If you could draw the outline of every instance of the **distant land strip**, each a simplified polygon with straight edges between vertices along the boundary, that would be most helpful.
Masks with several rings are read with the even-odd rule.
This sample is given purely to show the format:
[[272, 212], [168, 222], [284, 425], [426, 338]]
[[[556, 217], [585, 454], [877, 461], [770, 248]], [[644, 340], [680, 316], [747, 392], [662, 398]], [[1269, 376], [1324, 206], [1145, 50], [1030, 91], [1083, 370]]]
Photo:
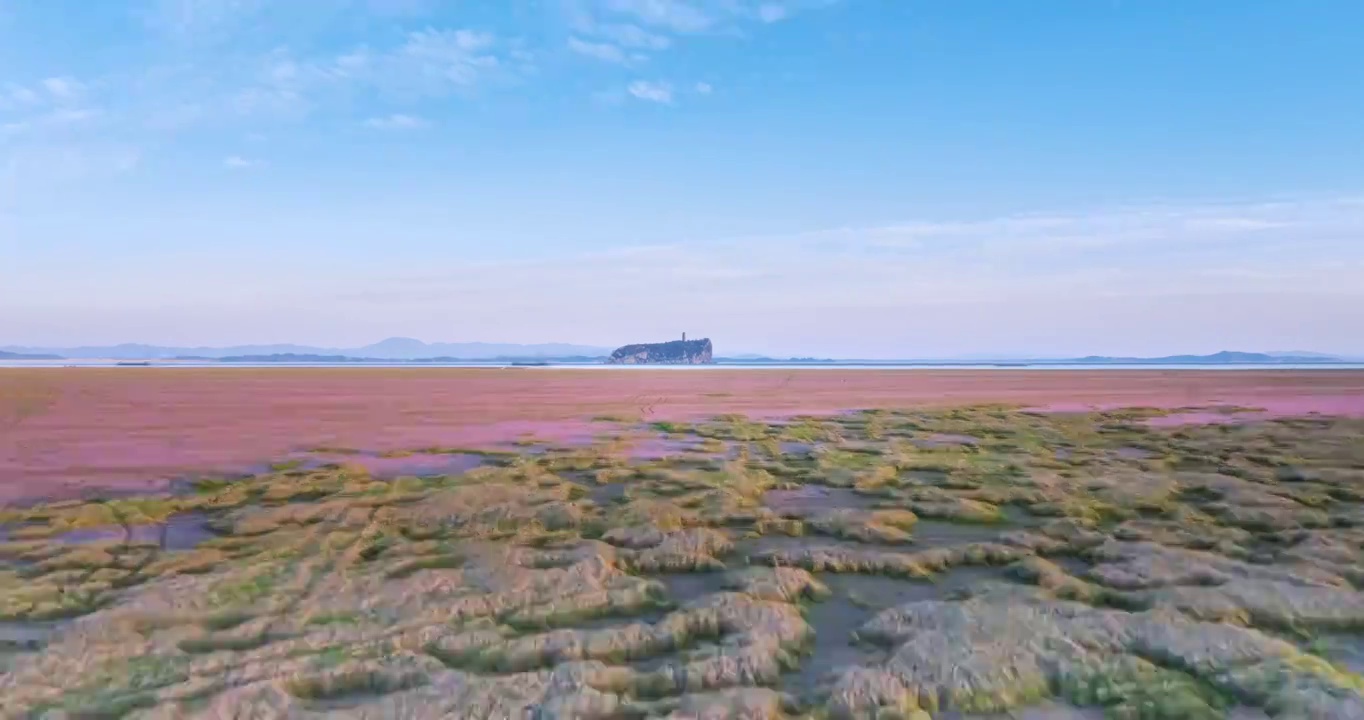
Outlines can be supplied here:
[[[1363, 362], [1364, 358], [1355, 358], [1312, 353], [1300, 355], [1224, 351], [1206, 355], [1174, 355], [1155, 357], [1088, 356], [1076, 358], [907, 359], [881, 360], [847, 358], [841, 359], [806, 357], [781, 358], [753, 355], [714, 358], [714, 363], [729, 365], [795, 364], [806, 365], [910, 365], [928, 367], [983, 366], [1010, 367], [1061, 365], [1101, 366], [1107, 365], [1324, 365]], [[135, 360], [170, 363], [183, 362], [238, 364], [295, 363], [420, 364], [465, 363], [538, 365], [607, 363], [609, 354], [540, 355], [536, 354], [485, 356], [439, 356], [402, 358], [310, 353], [275, 353], [224, 355], [127, 356], [114, 354], [101, 358], [83, 354], [72, 357], [53, 353], [0, 351], [0, 361]]]

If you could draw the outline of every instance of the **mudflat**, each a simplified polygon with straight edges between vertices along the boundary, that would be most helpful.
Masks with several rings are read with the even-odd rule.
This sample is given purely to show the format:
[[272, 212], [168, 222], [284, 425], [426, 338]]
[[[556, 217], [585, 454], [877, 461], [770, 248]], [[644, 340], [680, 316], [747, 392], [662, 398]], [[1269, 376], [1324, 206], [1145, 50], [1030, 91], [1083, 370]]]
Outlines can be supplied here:
[[[597, 416], [586, 439], [516, 439], [495, 449], [419, 444], [384, 451], [340, 446], [305, 448], [247, 477], [190, 481], [166, 493], [0, 507], [0, 717], [198, 718], [432, 718], [861, 720], [1133, 718], [1364, 718], [1364, 418], [1275, 416], [1308, 406], [1299, 395], [1157, 409], [1017, 409], [999, 405], [862, 411], [791, 419], [730, 415], [693, 421]], [[525, 375], [521, 398], [556, 381], [580, 391], [588, 379]], [[403, 412], [389, 408], [350, 431], [379, 430]], [[622, 401], [597, 397], [588, 406], [605, 410]], [[276, 428], [305, 428], [306, 417]]]
[[698, 419], [732, 412], [765, 418], [802, 413], [830, 414], [855, 409], [925, 407], [996, 403], [1071, 409], [1088, 407], [1241, 405], [1259, 408], [1270, 414], [1364, 414], [1364, 371], [1256, 371], [804, 370], [635, 370], [372, 368], [303, 369], [291, 368], [49, 368], [0, 370], [0, 502], [30, 497], [75, 497], [87, 489], [157, 490], [171, 479], [195, 473], [253, 471], [303, 449], [331, 447], [378, 453], [427, 446], [489, 446], [532, 435], [545, 439], [583, 439], [594, 434], [592, 418], [611, 417], [646, 421]]

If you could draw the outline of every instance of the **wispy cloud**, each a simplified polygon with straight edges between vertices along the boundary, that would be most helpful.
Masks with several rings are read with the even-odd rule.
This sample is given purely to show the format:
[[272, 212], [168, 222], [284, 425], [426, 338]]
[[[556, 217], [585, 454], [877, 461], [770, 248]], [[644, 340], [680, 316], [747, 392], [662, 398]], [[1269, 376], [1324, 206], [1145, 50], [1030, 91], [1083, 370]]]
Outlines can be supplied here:
[[[636, 283], [663, 304], [683, 299], [708, 305], [783, 308], [901, 304], [905, 307], [1005, 300], [1014, 297], [1123, 297], [1138, 298], [1158, 295], [1280, 292], [1289, 288], [1364, 297], [1364, 206], [1331, 198], [1280, 203], [1228, 204], [1103, 209], [1081, 214], [1006, 217], [958, 222], [910, 222], [887, 226], [835, 229], [799, 234], [623, 248], [565, 260], [499, 263], [476, 275], [504, 291], [511, 287], [532, 287], [551, 296], [617, 297]], [[459, 292], [493, 292], [496, 288], [466, 285]], [[426, 283], [444, 283], [439, 277], [428, 277]], [[1208, 218], [1237, 222], [1205, 223]], [[716, 268], [742, 269], [717, 273]]]
[[420, 17], [429, 13], [438, 6], [439, 0], [362, 0], [361, 4], [366, 10], [380, 17], [399, 18], [411, 18]]
[[757, 13], [759, 18], [766, 23], [770, 23], [777, 22], [787, 17], [788, 13], [787, 8], [781, 5], [772, 3], [766, 3], [759, 6]]
[[[111, 140], [150, 147], [164, 143], [167, 132], [184, 139], [197, 132], [246, 134], [284, 125], [333, 120], [385, 129], [413, 129], [435, 115], [447, 98], [474, 97], [517, 88], [540, 69], [534, 65], [563, 56], [517, 26], [451, 27], [419, 19], [439, 4], [428, 0], [317, 0], [306, 3], [279, 3], [268, 0], [140, 0], [129, 8], [149, 32], [145, 65], [114, 68], [108, 74], [79, 77], [34, 67], [28, 77], [0, 76], [0, 141], [69, 141], [74, 147]], [[621, 67], [638, 67], [657, 53], [677, 48], [691, 37], [719, 34], [739, 38], [735, 30], [788, 16], [795, 10], [824, 0], [562, 0], [577, 8], [560, 39], [571, 53]], [[631, 99], [670, 105], [683, 93], [706, 95], [712, 85], [679, 78], [677, 85], [657, 80], [640, 80], [595, 93], [594, 98], [616, 103]], [[356, 32], [337, 44], [337, 28], [365, 28], [377, 22], [388, 23], [384, 32]], [[392, 108], [392, 117], [375, 116], [374, 107]]]
[[397, 46], [378, 49], [363, 46], [337, 55], [317, 57], [296, 57], [286, 51], [277, 51], [260, 64], [253, 83], [235, 94], [234, 105], [242, 114], [275, 113], [304, 109], [307, 105], [331, 94], [343, 94], [348, 91], [371, 91], [409, 102], [425, 97], [436, 97], [472, 89], [481, 81], [505, 69], [504, 61], [496, 52], [498, 38], [489, 32], [466, 29], [427, 29], [409, 32]]
[[609, 11], [633, 17], [644, 24], [682, 33], [700, 32], [713, 27], [716, 22], [716, 16], [697, 5], [681, 0], [607, 0], [605, 4]]
[[[399, 33], [359, 33], [344, 45], [332, 40], [309, 42], [314, 32], [381, 17], [409, 20], [431, 7], [427, 0], [409, 0], [400, 8], [385, 0], [319, 0], [305, 4], [275, 3], [264, 0], [143, 0], [136, 9], [149, 31], [144, 62], [112, 67], [104, 74], [80, 77], [28, 67], [25, 76], [15, 76], [7, 66], [0, 74], [0, 159], [17, 158], [6, 171], [9, 184], [35, 175], [29, 158], [53, 157], [54, 171], [36, 175], [60, 177], [64, 183], [101, 175], [80, 169], [110, 164], [90, 160], [114, 144], [141, 158], [141, 149], [162, 145], [171, 134], [191, 148], [200, 146], [190, 138], [240, 137], [281, 126], [327, 119], [387, 130], [413, 130], [430, 124], [426, 110], [452, 96], [469, 95], [524, 74], [529, 61], [527, 50], [514, 40], [501, 38], [490, 29], [417, 25]], [[259, 160], [205, 145], [206, 161], [237, 170], [260, 166]], [[393, 107], [391, 115], [375, 116], [374, 107]]]
[[143, 155], [137, 148], [110, 142], [101, 143], [59, 144], [38, 142], [11, 147], [0, 153], [0, 206], [19, 199], [30, 193], [46, 194], [55, 187], [100, 178], [111, 178], [134, 171], [140, 164]]
[[602, 61], [614, 63], [625, 63], [628, 59], [626, 53], [619, 47], [610, 43], [585, 41], [576, 37], [570, 37], [567, 44], [568, 48], [576, 53]]
[[491, 52], [497, 42], [496, 36], [489, 32], [466, 29], [450, 30], [427, 29], [410, 34], [405, 42], [396, 51], [377, 59], [378, 73], [370, 78], [371, 82], [388, 83], [399, 81], [410, 73], [423, 81], [425, 86], [437, 92], [444, 86], [469, 87], [488, 72], [501, 66], [501, 60]]
[[607, 23], [594, 26], [595, 33], [616, 43], [623, 47], [640, 50], [657, 51], [667, 49], [673, 42], [666, 36], [650, 32], [636, 25], [627, 23]]
[[251, 17], [262, 10], [265, 3], [261, 0], [153, 0], [144, 7], [142, 14], [144, 22], [154, 31], [177, 40], [192, 40], [199, 41], [220, 36], [247, 22]]
[[20, 108], [35, 105], [39, 102], [39, 94], [32, 89], [21, 85], [10, 83], [0, 89], [0, 108]]
[[[179, 312], [222, 318], [214, 332], [275, 333], [297, 341], [299, 332], [393, 334], [448, 338], [448, 309], [499, 299], [497, 313], [471, 315], [460, 323], [465, 338], [526, 341], [569, 333], [575, 341], [608, 344], [671, 336], [681, 329], [712, 336], [724, 350], [873, 357], [925, 357], [982, 352], [1150, 354], [1281, 347], [1364, 352], [1364, 319], [1356, 310], [1364, 300], [1364, 204], [1348, 197], [1252, 202], [1152, 205], [951, 220], [927, 219], [799, 233], [620, 247], [593, 252], [521, 255], [525, 260], [471, 259], [467, 254], [422, 251], [420, 266], [402, 252], [368, 256], [363, 264], [328, 266], [328, 273], [296, 273], [316, 257], [258, 269], [251, 253], [229, 243], [202, 244], [194, 251], [235, 260], [201, 263], [174, 291]], [[167, 288], [149, 280], [157, 269], [140, 265], [96, 278], [106, 313], [124, 313], [149, 327], [179, 323], [164, 311]], [[20, 281], [19, 288], [0, 288], [3, 297], [23, 298], [29, 307], [61, 307], [67, 286]], [[314, 232], [324, 238], [359, 215], [315, 219]], [[354, 239], [392, 237], [386, 224], [347, 236]], [[212, 289], [231, 286], [231, 304]], [[648, 303], [621, 303], [620, 297], [648, 297]]]
[[370, 118], [365, 121], [365, 126], [381, 130], [413, 130], [426, 128], [432, 126], [430, 121], [417, 116], [402, 114], [392, 114], [387, 116]]
[[84, 84], [70, 77], [48, 77], [29, 84], [24, 84], [11, 81], [0, 84], [0, 110], [14, 112], [36, 111], [49, 110], [56, 107], [69, 107], [80, 102], [83, 98], [86, 88]]
[[227, 156], [223, 161], [223, 166], [230, 170], [241, 170], [259, 167], [262, 165], [261, 161], [247, 158], [236, 155]]
[[832, 4], [838, 0], [671, 0], [565, 0], [568, 4], [571, 25], [583, 37], [579, 42], [599, 42], [646, 55], [670, 48], [688, 37], [721, 34], [741, 37], [743, 25], [774, 23], [789, 18], [799, 10]]
[[[1364, 320], [1345, 310], [1364, 303], [1364, 209], [1347, 198], [1268, 203], [1110, 208], [1081, 213], [1005, 217], [953, 222], [925, 221], [797, 234], [621, 248], [572, 257], [462, 265], [452, 271], [336, 279], [333, 291], [341, 306], [385, 316], [421, 317], [430, 307], [448, 307], [500, 296], [498, 322], [548, 332], [566, 322], [585, 327], [584, 317], [623, 341], [684, 327], [748, 345], [745, 349], [914, 357], [1020, 348], [1058, 352], [1199, 352], [1230, 348], [1263, 349], [1280, 342], [1334, 350], [1345, 332], [1364, 332]], [[620, 296], [649, 296], [648, 308], [622, 306]], [[885, 245], [886, 238], [901, 239], [910, 227], [916, 243]], [[1125, 227], [1124, 239], [1115, 245], [1098, 239]], [[1206, 224], [1206, 218], [1241, 219], [1255, 222]]]
[[673, 100], [673, 90], [670, 83], [638, 80], [628, 84], [627, 91], [630, 95], [640, 100], [662, 104], [671, 104]]
[[68, 77], [51, 77], [43, 80], [43, 87], [51, 96], [59, 101], [71, 101], [83, 91], [83, 85]]
[[69, 108], [52, 110], [11, 122], [0, 123], [0, 138], [28, 133], [39, 132], [46, 129], [59, 128], [83, 123], [98, 118], [102, 111], [91, 108]]

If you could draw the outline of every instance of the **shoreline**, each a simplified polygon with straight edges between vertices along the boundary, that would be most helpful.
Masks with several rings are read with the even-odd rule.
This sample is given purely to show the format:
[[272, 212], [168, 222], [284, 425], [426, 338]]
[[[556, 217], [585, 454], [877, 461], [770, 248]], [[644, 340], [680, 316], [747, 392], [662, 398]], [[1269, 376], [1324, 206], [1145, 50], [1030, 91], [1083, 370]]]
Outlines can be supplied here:
[[645, 364], [536, 361], [466, 361], [432, 362], [395, 360], [364, 360], [337, 362], [212, 361], [160, 359], [126, 360], [103, 359], [0, 360], [0, 370], [111, 369], [134, 367], [169, 369], [229, 369], [238, 370], [293, 369], [317, 370], [332, 369], [508, 370], [512, 369], [645, 372], [650, 371], [799, 371], [810, 370], [833, 371], [980, 371], [1003, 372], [1031, 371], [1070, 372], [1105, 371], [1239, 371], [1243, 372], [1364, 371], [1364, 361], [1337, 361], [1272, 363], [1252, 362], [1200, 362], [1178, 363], [1139, 362], [1084, 362], [1043, 361], [1027, 362], [883, 361], [781, 362], [649, 363]]

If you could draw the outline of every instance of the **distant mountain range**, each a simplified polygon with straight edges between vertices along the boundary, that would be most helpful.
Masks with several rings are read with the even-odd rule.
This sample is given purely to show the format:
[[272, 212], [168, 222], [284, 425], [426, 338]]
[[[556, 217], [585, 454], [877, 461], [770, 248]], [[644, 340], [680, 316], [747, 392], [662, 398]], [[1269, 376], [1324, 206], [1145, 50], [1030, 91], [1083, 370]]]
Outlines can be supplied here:
[[1088, 356], [1069, 361], [1082, 364], [1224, 364], [1248, 363], [1259, 364], [1272, 364], [1276, 363], [1295, 364], [1319, 362], [1339, 362], [1345, 359], [1317, 353], [1295, 355], [1272, 353], [1262, 353], [1227, 351], [1222, 351], [1209, 355], [1175, 355], [1150, 358], [1126, 357]]
[[748, 355], [716, 358], [716, 362], [723, 364], [805, 363], [812, 364], [839, 364], [864, 362], [870, 364], [910, 364], [926, 366], [993, 365], [1043, 366], [1049, 365], [1192, 365], [1249, 364], [1324, 364], [1350, 362], [1359, 362], [1360, 358], [1351, 358], [1318, 353], [1303, 353], [1299, 354], [1222, 351], [1206, 355], [1175, 355], [1154, 357], [1088, 356], [1077, 358], [1010, 358], [1004, 357], [948, 359], [927, 359], [890, 361], [886, 360], [837, 360], [806, 358], [779, 359]]
[[[517, 358], [607, 357], [614, 349], [563, 343], [527, 344], [484, 343], [429, 343], [409, 338], [394, 337], [369, 345], [353, 348], [329, 348], [288, 344], [250, 345], [222, 347], [180, 347], [133, 344], [52, 348], [4, 346], [0, 350], [16, 354], [54, 356], [58, 359], [154, 359], [193, 358], [216, 360], [225, 358], [260, 357], [282, 355], [307, 356], [325, 356], [395, 361], [441, 358], [445, 359], [486, 360]], [[316, 362], [321, 360], [302, 360]]]
[[[215, 347], [179, 347], [131, 344], [61, 348], [13, 346], [0, 347], [0, 360], [164, 360], [248, 363], [270, 363], [412, 362], [431, 363], [477, 361], [512, 363], [520, 361], [571, 363], [602, 362], [611, 355], [613, 348], [561, 343], [527, 344], [486, 343], [427, 343], [414, 339], [397, 337], [357, 348], [331, 348], [286, 344]], [[945, 366], [968, 364], [1021, 365], [1053, 365], [1064, 364], [1103, 365], [1115, 364], [1132, 365], [1309, 364], [1358, 362], [1364, 359], [1304, 351], [1247, 352], [1224, 351], [1207, 355], [1174, 355], [1155, 357], [1088, 356], [1077, 358], [1046, 358], [966, 357], [955, 359], [858, 360], [854, 359], [777, 358], [754, 354], [734, 354], [715, 357], [717, 364], [837, 364], [852, 363]]]
[[61, 355], [37, 353], [29, 353], [0, 351], [0, 360], [56, 360], [63, 359]]
[[605, 355], [591, 356], [534, 356], [520, 355], [479, 358], [440, 356], [409, 359], [393, 359], [339, 355], [328, 355], [284, 353], [280, 354], [227, 356], [217, 358], [200, 356], [179, 356], [169, 359], [176, 361], [189, 361], [231, 363], [301, 363], [305, 364], [328, 363], [393, 363], [432, 364], [474, 361], [494, 363], [531, 363], [535, 364], [600, 362], [606, 359]]

